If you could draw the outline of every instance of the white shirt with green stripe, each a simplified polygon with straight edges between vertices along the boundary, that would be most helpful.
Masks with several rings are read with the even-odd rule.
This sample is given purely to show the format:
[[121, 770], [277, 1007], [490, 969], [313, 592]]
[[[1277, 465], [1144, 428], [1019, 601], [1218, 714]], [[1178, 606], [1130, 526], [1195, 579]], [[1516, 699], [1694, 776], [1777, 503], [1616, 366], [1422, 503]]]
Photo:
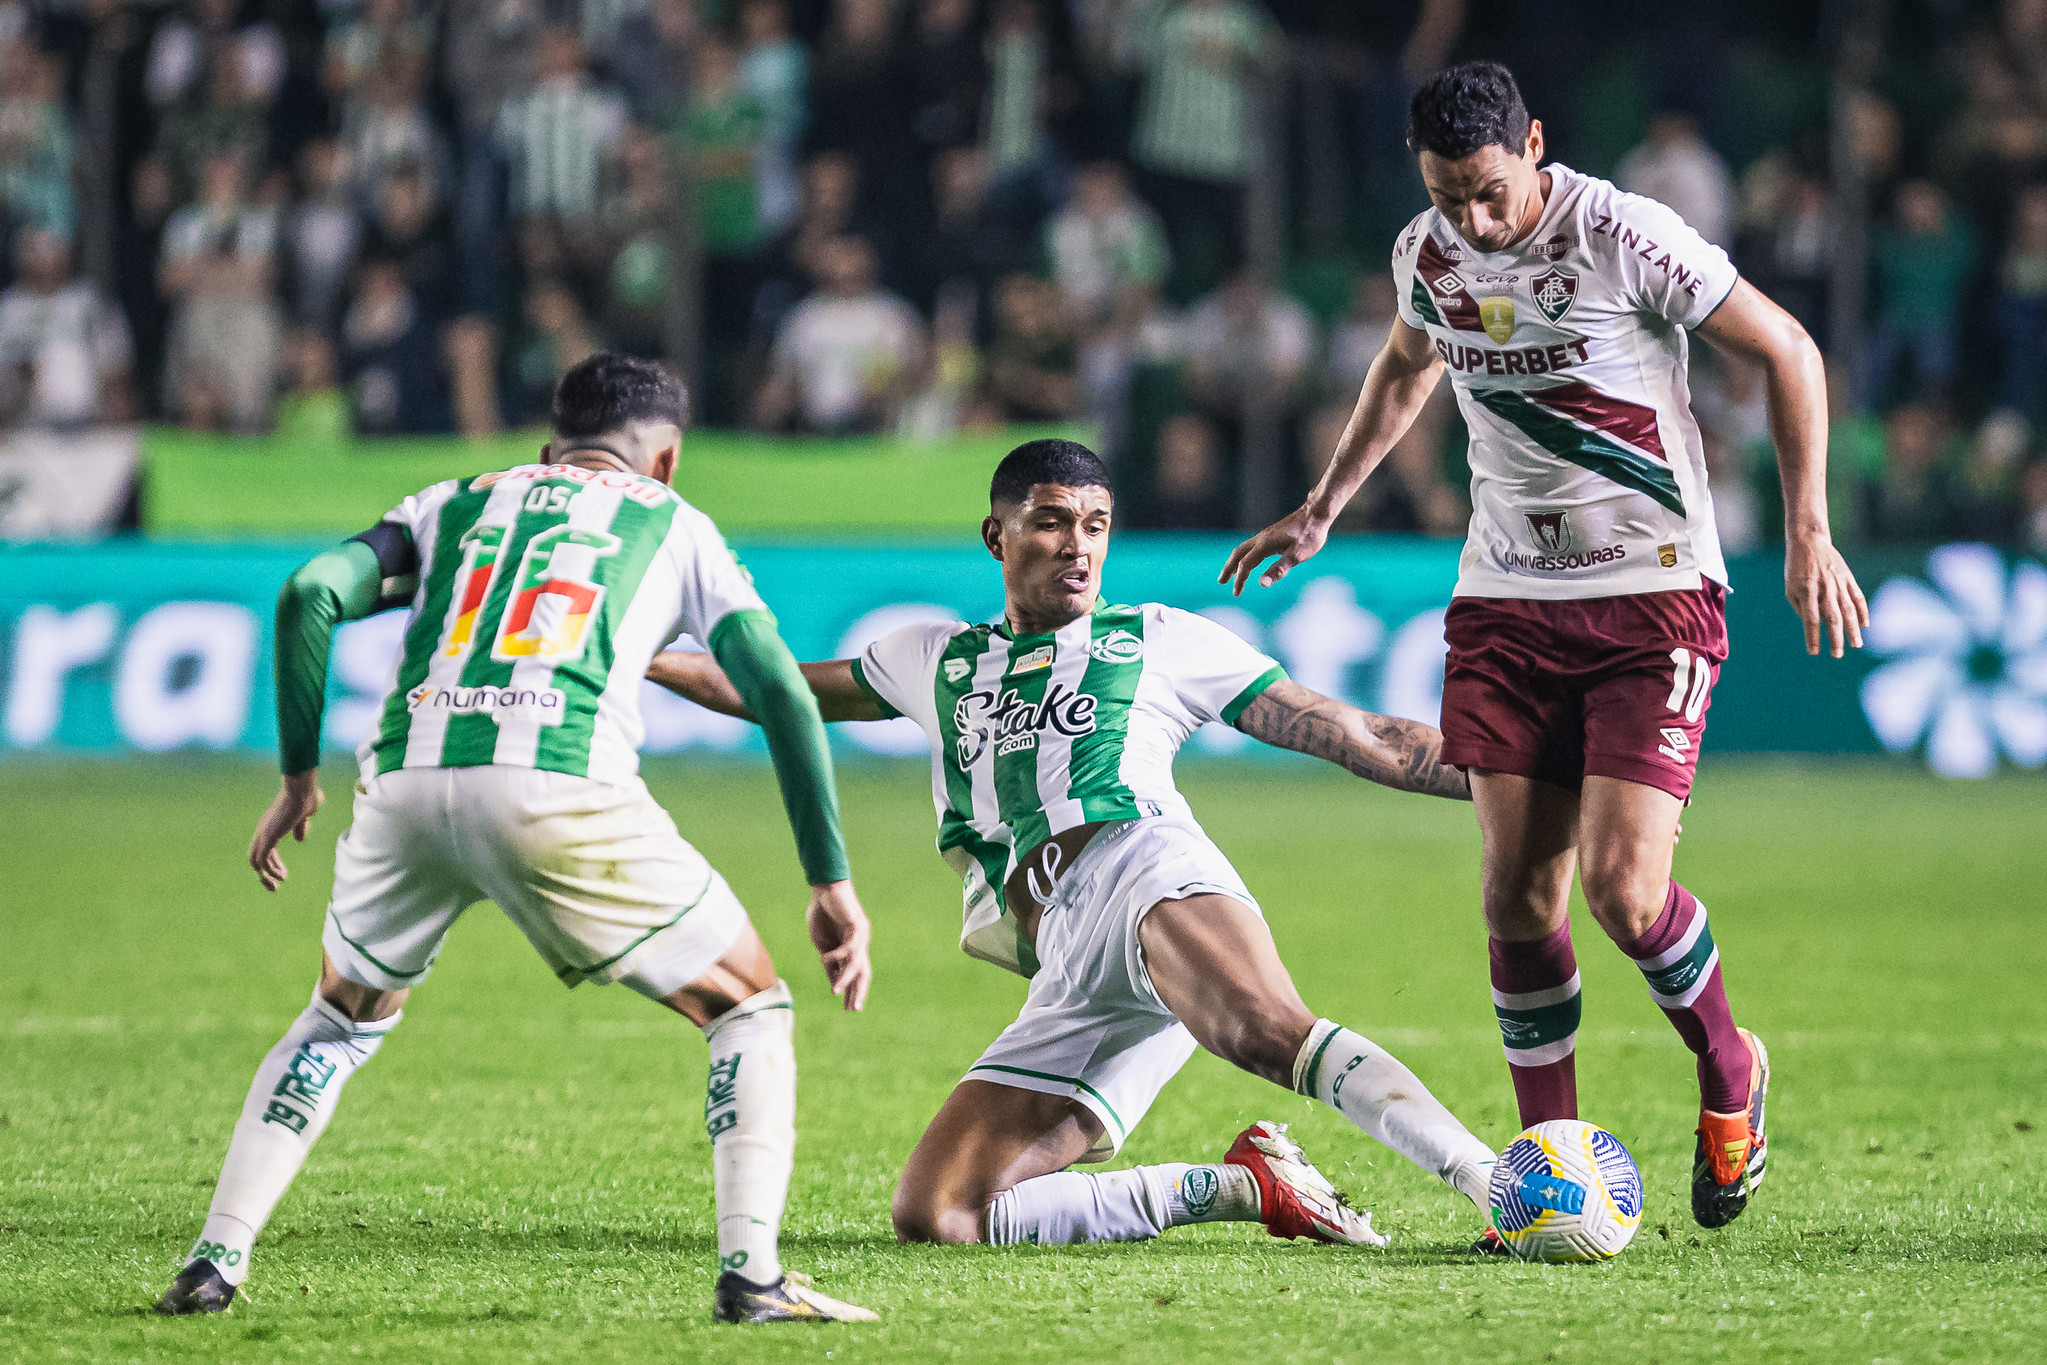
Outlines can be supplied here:
[[1055, 632], [1017, 637], [1003, 622], [918, 624], [885, 636], [852, 663], [854, 676], [888, 715], [915, 719], [931, 742], [939, 851], [963, 878], [963, 951], [1028, 976], [1036, 962], [1003, 901], [1003, 886], [1017, 859], [1053, 835], [1091, 822], [1193, 814], [1174, 784], [1171, 765], [1181, 744], [1205, 722], [1231, 723], [1285, 672], [1225, 627], [1198, 615], [1162, 605], [1114, 606], [1098, 601], [1096, 609]]
[[1549, 197], [1539, 221], [1524, 237], [1498, 253], [1479, 252], [1433, 207], [1417, 216], [1397, 241], [1391, 262], [1401, 320], [1425, 332], [1445, 366], [1470, 437], [1472, 517], [1456, 590], [1457, 597], [1568, 600], [1697, 588], [1729, 579], [1715, 529], [1704, 442], [1690, 405], [1688, 331], [1701, 326], [1732, 292], [1739, 276], [1728, 256], [1665, 206], [1552, 162]]
[[660, 481], [645, 476], [567, 465], [526, 465], [469, 479], [447, 481], [408, 498], [384, 518], [411, 537], [420, 567], [397, 673], [359, 755], [365, 777], [402, 767], [524, 766], [617, 783], [636, 775], [644, 729], [639, 707], [642, 680], [654, 654], [682, 631], [708, 642], [719, 622], [735, 612], [766, 612], [765, 605], [712, 521]]

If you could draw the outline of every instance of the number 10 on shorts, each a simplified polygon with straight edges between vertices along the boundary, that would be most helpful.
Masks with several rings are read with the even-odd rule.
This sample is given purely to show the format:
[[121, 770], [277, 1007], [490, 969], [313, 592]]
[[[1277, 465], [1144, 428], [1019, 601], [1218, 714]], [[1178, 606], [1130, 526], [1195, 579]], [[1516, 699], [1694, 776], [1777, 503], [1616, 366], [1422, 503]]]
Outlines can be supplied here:
[[[1710, 660], [1683, 647], [1676, 647], [1669, 654], [1673, 664], [1672, 686], [1665, 709], [1682, 716], [1686, 725], [1695, 725], [1703, 713], [1712, 682], [1712, 665]], [[1686, 729], [1670, 725], [1661, 729], [1664, 742], [1658, 750], [1675, 763], [1683, 764], [1692, 745]]]

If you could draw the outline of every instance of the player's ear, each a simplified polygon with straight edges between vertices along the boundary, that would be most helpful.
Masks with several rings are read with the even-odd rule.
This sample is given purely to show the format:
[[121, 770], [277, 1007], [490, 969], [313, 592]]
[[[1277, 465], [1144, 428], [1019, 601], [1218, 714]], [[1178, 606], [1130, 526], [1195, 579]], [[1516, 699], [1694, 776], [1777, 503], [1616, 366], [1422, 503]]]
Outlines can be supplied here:
[[992, 514], [984, 519], [981, 530], [984, 544], [992, 558], [1000, 562], [1004, 558], [1001, 538], [1002, 522]]
[[551, 441], [542, 444], [539, 453], [539, 463], [546, 464], [552, 463], [552, 450]]
[[674, 475], [679, 464], [680, 441], [667, 446], [656, 454], [653, 459], [650, 474], [665, 484], [672, 485]]
[[1532, 119], [1525, 143], [1525, 152], [1528, 157], [1539, 164], [1542, 159], [1545, 148], [1544, 134], [1540, 120]]

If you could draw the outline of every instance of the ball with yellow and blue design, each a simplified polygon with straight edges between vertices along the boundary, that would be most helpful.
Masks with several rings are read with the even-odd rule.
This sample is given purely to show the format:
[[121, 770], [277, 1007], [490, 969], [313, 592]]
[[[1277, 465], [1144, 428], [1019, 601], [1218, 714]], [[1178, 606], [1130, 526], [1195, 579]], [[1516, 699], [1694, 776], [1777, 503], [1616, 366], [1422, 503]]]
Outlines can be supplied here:
[[1604, 1128], [1578, 1120], [1551, 1120], [1524, 1130], [1501, 1152], [1490, 1182], [1493, 1224], [1508, 1249], [1521, 1259], [1550, 1263], [1605, 1261], [1627, 1247], [1641, 1222], [1643, 1190], [1639, 1169], [1623, 1144]]

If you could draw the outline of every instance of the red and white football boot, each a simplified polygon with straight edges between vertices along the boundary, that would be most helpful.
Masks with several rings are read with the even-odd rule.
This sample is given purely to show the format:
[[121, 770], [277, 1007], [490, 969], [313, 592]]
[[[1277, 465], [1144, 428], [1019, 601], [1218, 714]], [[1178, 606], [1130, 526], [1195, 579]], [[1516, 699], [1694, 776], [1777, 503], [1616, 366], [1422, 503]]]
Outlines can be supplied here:
[[1288, 1137], [1286, 1125], [1263, 1120], [1241, 1132], [1224, 1158], [1225, 1163], [1247, 1169], [1257, 1184], [1261, 1200], [1261, 1220], [1270, 1235], [1284, 1239], [1303, 1238], [1344, 1245], [1383, 1247], [1389, 1239], [1373, 1230], [1369, 1213], [1349, 1206], [1347, 1199], [1308, 1159], [1300, 1146]]

